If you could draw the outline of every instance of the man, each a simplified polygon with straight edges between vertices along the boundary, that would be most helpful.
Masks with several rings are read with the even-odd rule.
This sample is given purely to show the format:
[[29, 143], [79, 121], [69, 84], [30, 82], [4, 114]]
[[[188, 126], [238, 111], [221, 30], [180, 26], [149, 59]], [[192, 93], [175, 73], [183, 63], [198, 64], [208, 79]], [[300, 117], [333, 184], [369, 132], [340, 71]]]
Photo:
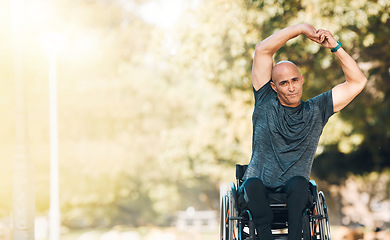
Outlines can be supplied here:
[[[317, 30], [309, 24], [299, 24], [282, 29], [256, 45], [252, 74], [252, 79], [255, 102], [253, 117], [253, 140], [251, 160], [244, 175], [244, 182], [239, 190], [242, 197], [253, 215], [258, 239], [264, 240], [273, 239], [271, 232], [271, 224], [273, 215], [266, 198], [266, 191], [278, 191], [287, 193], [287, 199], [289, 228], [288, 240], [300, 239], [302, 228], [301, 218], [308, 198], [308, 182], [314, 157], [320, 136], [324, 127], [330, 116], [344, 108], [349, 103], [364, 89], [367, 80], [355, 61], [343, 49], [340, 42], [337, 42], [329, 31], [321, 29]], [[278, 62], [274, 67], [273, 55], [289, 40], [302, 34], [326, 48], [331, 49], [339, 60], [346, 79], [344, 83], [339, 84], [331, 90], [306, 101], [301, 100], [304, 79], [298, 68], [294, 63], [287, 61]]]

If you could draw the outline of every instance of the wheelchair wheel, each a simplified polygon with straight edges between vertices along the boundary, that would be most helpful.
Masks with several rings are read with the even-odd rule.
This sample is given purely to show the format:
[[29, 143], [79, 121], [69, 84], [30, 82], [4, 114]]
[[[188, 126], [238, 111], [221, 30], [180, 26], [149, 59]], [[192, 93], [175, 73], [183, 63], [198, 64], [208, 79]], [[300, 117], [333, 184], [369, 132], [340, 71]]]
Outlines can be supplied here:
[[236, 217], [236, 212], [234, 199], [231, 191], [230, 190], [227, 194], [222, 197], [221, 204], [221, 213], [220, 236], [220, 240], [231, 240], [236, 239], [234, 225], [233, 221], [229, 218]]
[[228, 228], [228, 206], [227, 195], [223, 195], [222, 199], [221, 200], [221, 209], [220, 213], [221, 217], [220, 222], [220, 240], [228, 240], [229, 229]]
[[325, 197], [322, 191], [320, 191], [318, 195], [318, 200], [319, 204], [318, 204], [321, 208], [319, 212], [322, 216], [322, 218], [319, 223], [320, 227], [320, 235], [322, 240], [329, 240], [331, 239], [330, 232], [330, 227], [328, 215], [328, 211], [325, 199]]
[[314, 214], [312, 224], [312, 239], [319, 240], [329, 240], [331, 239], [330, 234], [330, 228], [328, 215], [327, 206], [325, 201], [325, 197], [322, 191], [320, 191], [317, 196], [317, 200], [315, 208], [313, 211]]
[[232, 214], [232, 204], [230, 196], [230, 192], [228, 192], [228, 195], [224, 195], [222, 199], [221, 208], [221, 217], [220, 240], [232, 240], [233, 238], [233, 228], [232, 221], [229, 220]]

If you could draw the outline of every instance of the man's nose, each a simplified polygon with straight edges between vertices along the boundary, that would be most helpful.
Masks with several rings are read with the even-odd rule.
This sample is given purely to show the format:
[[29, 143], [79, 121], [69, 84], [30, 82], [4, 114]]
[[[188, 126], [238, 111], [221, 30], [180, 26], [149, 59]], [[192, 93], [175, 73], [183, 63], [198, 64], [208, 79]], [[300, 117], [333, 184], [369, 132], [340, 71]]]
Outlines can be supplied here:
[[289, 83], [288, 90], [290, 91], [294, 91], [295, 87], [294, 89], [294, 84], [293, 83]]

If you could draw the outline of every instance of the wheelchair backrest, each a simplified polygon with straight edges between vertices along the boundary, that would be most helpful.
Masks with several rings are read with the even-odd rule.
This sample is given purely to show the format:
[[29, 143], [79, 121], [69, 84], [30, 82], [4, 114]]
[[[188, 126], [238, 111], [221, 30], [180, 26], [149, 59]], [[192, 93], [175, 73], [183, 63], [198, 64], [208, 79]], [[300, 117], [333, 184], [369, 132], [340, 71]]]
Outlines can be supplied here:
[[243, 177], [248, 166], [249, 165], [244, 165], [236, 164], [236, 178], [238, 187], [241, 186], [242, 180]]

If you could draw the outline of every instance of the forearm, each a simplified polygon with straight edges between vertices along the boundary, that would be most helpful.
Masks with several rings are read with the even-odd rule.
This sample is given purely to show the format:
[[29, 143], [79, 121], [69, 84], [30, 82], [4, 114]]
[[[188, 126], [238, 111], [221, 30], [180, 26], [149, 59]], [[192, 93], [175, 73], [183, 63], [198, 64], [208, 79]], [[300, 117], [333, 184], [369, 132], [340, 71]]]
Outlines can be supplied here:
[[271, 55], [272, 56], [277, 51], [289, 40], [296, 37], [302, 33], [302, 24], [297, 24], [299, 25], [295, 25], [287, 27], [273, 34], [267, 38], [256, 45], [256, 52], [260, 52], [263, 54]]
[[333, 104], [334, 112], [337, 112], [341, 110], [351, 102], [364, 88], [367, 82], [366, 78], [360, 69], [357, 64], [349, 54], [344, 51], [344, 49], [340, 48], [334, 53], [341, 62], [342, 69], [346, 78], [346, 81], [335, 86], [332, 91]]
[[342, 48], [341, 48], [335, 52], [336, 57], [338, 58], [340, 62], [347, 82], [351, 84], [356, 84], [361, 86], [363, 89], [367, 81], [366, 77], [364, 75], [358, 65], [352, 57]]

